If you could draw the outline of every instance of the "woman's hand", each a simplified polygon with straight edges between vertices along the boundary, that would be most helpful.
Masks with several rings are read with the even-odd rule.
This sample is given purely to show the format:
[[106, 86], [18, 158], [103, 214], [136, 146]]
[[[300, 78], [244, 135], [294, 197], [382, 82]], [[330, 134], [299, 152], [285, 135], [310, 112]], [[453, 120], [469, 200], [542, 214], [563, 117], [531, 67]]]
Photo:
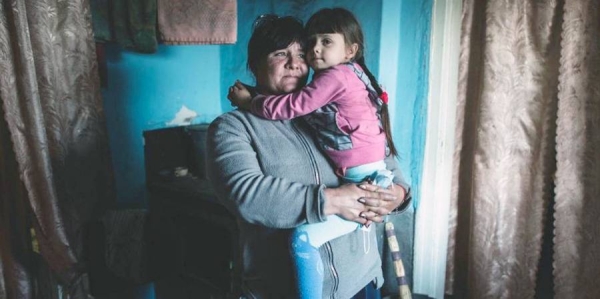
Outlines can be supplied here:
[[236, 81], [229, 89], [227, 97], [230, 101], [232, 105], [240, 109], [245, 110], [250, 110], [250, 105], [252, 98], [250, 91], [240, 81]]
[[394, 208], [390, 209], [388, 207], [395, 207], [398, 201], [397, 196], [395, 191], [381, 188], [376, 189], [377, 186], [368, 185], [367, 187], [359, 187], [354, 184], [348, 184], [335, 188], [325, 188], [324, 214], [329, 215], [336, 214], [347, 220], [354, 221], [366, 225], [373, 221], [378, 222], [384, 221], [382, 215], [386, 215]]
[[395, 200], [389, 201], [390, 200], [381, 201], [383, 200], [366, 199], [364, 205], [365, 209], [364, 214], [367, 220], [377, 222], [382, 222], [384, 217], [392, 211], [403, 204], [406, 196], [406, 192], [404, 188], [400, 186], [395, 184], [391, 184], [387, 189], [374, 185], [366, 183], [361, 183], [358, 187], [364, 190], [372, 192], [389, 192], [395, 196]]

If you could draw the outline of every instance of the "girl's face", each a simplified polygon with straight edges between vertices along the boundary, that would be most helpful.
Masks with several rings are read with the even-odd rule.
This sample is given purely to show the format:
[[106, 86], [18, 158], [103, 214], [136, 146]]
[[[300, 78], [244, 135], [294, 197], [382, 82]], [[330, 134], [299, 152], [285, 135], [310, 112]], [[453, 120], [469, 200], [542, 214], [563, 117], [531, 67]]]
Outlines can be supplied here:
[[316, 72], [344, 63], [351, 61], [354, 57], [358, 48], [357, 44], [346, 45], [345, 40], [343, 35], [339, 33], [329, 33], [325, 34], [316, 34], [310, 37], [309, 40], [308, 62], [311, 67]]
[[305, 55], [304, 51], [299, 43], [294, 42], [286, 48], [274, 51], [268, 54], [266, 58], [258, 64], [257, 71], [255, 75], [259, 91], [264, 94], [271, 95], [275, 95], [292, 92], [304, 86], [306, 82], [308, 73], [308, 68], [305, 59]]

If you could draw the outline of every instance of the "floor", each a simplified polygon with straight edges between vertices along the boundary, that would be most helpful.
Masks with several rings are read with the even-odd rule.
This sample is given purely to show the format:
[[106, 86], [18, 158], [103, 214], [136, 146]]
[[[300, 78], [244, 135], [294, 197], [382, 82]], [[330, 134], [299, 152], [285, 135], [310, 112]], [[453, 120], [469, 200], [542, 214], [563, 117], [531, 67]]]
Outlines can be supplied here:
[[208, 283], [203, 283], [202, 281], [194, 279], [193, 282], [188, 279], [181, 277], [176, 278], [166, 279], [153, 283], [140, 286], [133, 286], [120, 291], [104, 292], [96, 290], [96, 294], [94, 294], [94, 299], [193, 299], [221, 299], [226, 297], [224, 293], [218, 291]]
[[[180, 299], [192, 298], [197, 299], [220, 299], [226, 297], [223, 295], [215, 294], [210, 287], [203, 287], [200, 283], [194, 286], [186, 285], [181, 281], [165, 281], [162, 283], [146, 285], [119, 292], [110, 293], [98, 296], [94, 296], [95, 299], [171, 299], [175, 298]], [[428, 296], [417, 294], [413, 294], [412, 299], [433, 299]], [[381, 299], [399, 299], [396, 297], [385, 297]]]

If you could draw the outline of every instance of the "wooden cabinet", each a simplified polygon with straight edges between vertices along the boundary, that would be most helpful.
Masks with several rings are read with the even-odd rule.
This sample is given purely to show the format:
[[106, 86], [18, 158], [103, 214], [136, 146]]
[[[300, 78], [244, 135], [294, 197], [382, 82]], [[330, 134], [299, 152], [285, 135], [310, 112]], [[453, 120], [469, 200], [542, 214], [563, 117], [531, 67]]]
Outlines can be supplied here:
[[177, 127], [144, 132], [145, 148], [146, 181], [149, 201], [149, 212], [153, 222], [159, 224], [153, 243], [150, 248], [159, 277], [154, 285], [157, 299], [170, 298], [233, 298], [239, 289], [239, 277], [236, 265], [239, 259], [238, 252], [238, 232], [235, 218], [220, 204], [204, 174], [203, 164], [203, 131], [207, 126], [196, 126], [190, 127]]

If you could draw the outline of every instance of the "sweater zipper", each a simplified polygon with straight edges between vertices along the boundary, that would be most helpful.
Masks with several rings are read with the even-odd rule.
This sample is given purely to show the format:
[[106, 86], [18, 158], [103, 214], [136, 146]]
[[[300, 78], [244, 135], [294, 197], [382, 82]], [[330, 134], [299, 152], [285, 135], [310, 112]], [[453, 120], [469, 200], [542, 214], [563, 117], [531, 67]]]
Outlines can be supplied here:
[[[330, 298], [334, 298], [334, 293], [338, 290], [339, 286], [339, 276], [337, 271], [333, 263], [333, 251], [330, 243], [326, 242], [323, 246], [324, 246], [328, 256], [328, 260], [327, 263], [333, 277], [333, 284]], [[309, 156], [312, 163], [315, 175], [315, 180], [316, 184], [320, 185], [321, 181], [317, 166], [315, 157], [313, 156], [308, 143], [297, 127], [296, 122], [292, 121], [292, 126], [299, 138], [299, 139], [303, 144]]]
[[316, 184], [320, 185], [321, 183], [320, 174], [319, 176], [318, 168], [315, 157], [313, 156], [311, 150], [310, 152], [310, 147], [307, 141], [298, 128], [295, 121], [292, 121], [292, 126], [300, 140], [304, 146], [307, 153], [308, 154], [314, 170]]
[[324, 245], [327, 252], [329, 258], [328, 261], [329, 267], [331, 271], [331, 273], [333, 277], [333, 284], [332, 288], [331, 297], [329, 298], [334, 298], [334, 295], [337, 290], [339, 286], [339, 279], [337, 271], [334, 266], [333, 263], [333, 251], [329, 242], [326, 242]]

